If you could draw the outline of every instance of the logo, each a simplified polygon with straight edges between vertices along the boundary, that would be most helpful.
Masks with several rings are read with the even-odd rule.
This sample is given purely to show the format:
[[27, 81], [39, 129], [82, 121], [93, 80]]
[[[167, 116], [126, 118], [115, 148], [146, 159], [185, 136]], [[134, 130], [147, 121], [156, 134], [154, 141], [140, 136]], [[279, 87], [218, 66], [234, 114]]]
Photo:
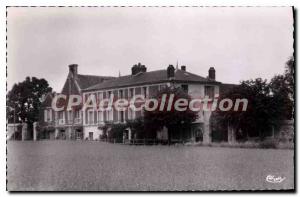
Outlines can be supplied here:
[[273, 175], [269, 175], [266, 177], [266, 181], [270, 183], [279, 183], [283, 182], [286, 178], [286, 177], [277, 176]]

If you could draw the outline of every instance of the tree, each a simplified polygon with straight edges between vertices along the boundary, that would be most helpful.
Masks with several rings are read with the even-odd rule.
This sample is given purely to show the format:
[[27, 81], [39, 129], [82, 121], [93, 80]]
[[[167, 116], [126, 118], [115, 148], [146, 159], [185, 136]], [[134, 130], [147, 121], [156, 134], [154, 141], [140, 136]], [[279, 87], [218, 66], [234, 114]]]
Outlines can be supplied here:
[[280, 119], [290, 119], [292, 118], [293, 104], [292, 98], [290, 96], [290, 89], [286, 76], [282, 75], [276, 75], [271, 79], [270, 83], [269, 83], [273, 99], [273, 102], [276, 103], [276, 107], [277, 109], [280, 113], [278, 114]]
[[18, 123], [22, 122], [27, 123], [29, 128], [33, 128], [32, 127], [33, 122], [38, 121], [40, 108], [43, 95], [44, 95], [52, 91], [52, 89], [48, 83], [45, 79], [39, 79], [35, 77], [29, 78], [31, 77], [27, 77], [24, 81], [14, 85], [11, 91], [8, 92], [7, 97], [7, 118], [9, 123]]
[[287, 85], [287, 86], [289, 93], [290, 98], [292, 102], [292, 116], [294, 116], [294, 105], [295, 97], [294, 93], [295, 87], [295, 77], [294, 79], [295, 73], [295, 65], [294, 58], [292, 55], [286, 63], [285, 70], [285, 78]]
[[243, 111], [240, 109], [236, 111], [233, 109], [229, 111], [222, 111], [218, 109], [214, 115], [214, 119], [219, 120], [220, 124], [225, 125], [231, 125], [236, 131], [240, 129], [243, 131], [242, 136], [246, 136], [250, 135], [254, 136], [258, 134], [261, 140], [263, 140], [273, 127], [280, 127], [282, 120], [284, 120], [289, 112], [290, 106], [291, 105], [287, 104], [288, 100], [286, 92], [287, 90], [285, 85], [283, 76], [275, 76], [271, 81], [271, 83], [267, 83], [267, 80], [263, 80], [260, 78], [253, 80], [242, 81], [240, 85], [234, 88], [230, 91], [221, 97], [220, 100], [224, 98], [228, 98], [235, 102], [237, 98], [238, 99], [246, 98], [248, 101], [247, 111]]
[[113, 124], [112, 123], [111, 128], [108, 132], [108, 139], [112, 140], [113, 138], [114, 142], [118, 143], [122, 143], [123, 141], [123, 135], [124, 131], [127, 127], [126, 124], [122, 123], [117, 123], [119, 124]]
[[137, 137], [138, 138], [144, 138], [146, 137], [145, 132], [146, 132], [145, 127], [144, 121], [143, 117], [139, 117], [133, 120], [128, 120], [126, 124], [131, 130], [133, 135]]
[[162, 102], [163, 95], [166, 94], [166, 102], [170, 97], [170, 95], [174, 94], [174, 99], [172, 103], [172, 107], [170, 111], [166, 110], [166, 105], [163, 111], [158, 108], [153, 111], [145, 111], [144, 118], [146, 133], [156, 133], [156, 131], [163, 129], [164, 126], [168, 129], [168, 143], [170, 144], [172, 136], [176, 131], [181, 131], [185, 128], [190, 127], [192, 122], [196, 120], [198, 116], [198, 112], [193, 111], [188, 108], [183, 111], [179, 111], [174, 109], [174, 103], [179, 99], [187, 99], [189, 103], [191, 99], [189, 95], [180, 88], [171, 87], [167, 87], [158, 92], [158, 93], [155, 97], [158, 101], [158, 106], [160, 106]]
[[292, 96], [293, 99], [294, 97], [295, 80], [294, 77], [295, 73], [295, 69], [294, 58], [292, 55], [286, 63], [285, 70], [285, 79], [286, 79], [289, 91], [289, 92]]

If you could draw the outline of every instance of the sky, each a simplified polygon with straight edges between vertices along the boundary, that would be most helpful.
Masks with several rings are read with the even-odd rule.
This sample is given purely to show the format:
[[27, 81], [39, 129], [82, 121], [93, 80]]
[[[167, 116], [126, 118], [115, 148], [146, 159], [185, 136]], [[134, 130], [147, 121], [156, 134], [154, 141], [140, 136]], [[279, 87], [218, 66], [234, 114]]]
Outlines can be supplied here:
[[274, 75], [283, 73], [285, 63], [293, 53], [293, 15], [291, 7], [171, 7], [128, 7], [124, 8], [118, 7], [71, 8], [47, 7], [41, 8], [9, 7], [7, 18], [7, 87], [9, 91], [14, 83], [23, 81], [26, 76], [34, 76], [40, 78], [45, 78], [56, 92], [60, 92], [67, 77], [69, 64], [79, 64], [78, 73], [85, 74], [109, 76], [127, 75], [131, 73], [131, 66], [140, 62], [145, 65], [148, 71], [164, 69], [170, 64], [186, 65], [188, 71], [206, 77], [211, 66], [216, 68], [216, 80], [225, 83], [239, 83], [240, 81], [259, 77], [270, 80]]

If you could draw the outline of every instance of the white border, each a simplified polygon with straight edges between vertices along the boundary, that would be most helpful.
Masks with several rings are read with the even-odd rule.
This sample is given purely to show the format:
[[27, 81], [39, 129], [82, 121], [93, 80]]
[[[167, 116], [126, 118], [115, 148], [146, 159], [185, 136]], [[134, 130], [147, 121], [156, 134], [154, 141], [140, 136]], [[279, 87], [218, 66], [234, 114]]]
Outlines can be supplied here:
[[[230, 0], [226, 1], [216, 0], [213, 1], [209, 0], [204, 0], [200, 1], [192, 0], [181, 1], [177, 0], [168, 0], [162, 1], [152, 0], [136, 1], [138, 0], [121, 1], [121, 0], [112, 2], [108, 0], [99, 1], [85, 0], [37, 0], [26, 1], [18, 0], [10, 0], [9, 1], [2, 0], [0, 7], [0, 52], [0, 85], [1, 83], [0, 93], [2, 96], [0, 102], [0, 122], [2, 130], [0, 133], [1, 144], [0, 148], [1, 156], [0, 176], [1, 174], [0, 191], [1, 196], [8, 196], [9, 194], [6, 190], [6, 127], [6, 98], [3, 96], [6, 95], [6, 53], [5, 55], [6, 47], [6, 6], [58, 6], [56, 5], [65, 6], [92, 6], [90, 5], [99, 6], [147, 6], [170, 6], [168, 5], [177, 6], [233, 6], [290, 6], [294, 5], [298, 9], [300, 4], [298, 0], [266, 0], [238, 1]], [[262, 196], [267, 194], [262, 194], [252, 193], [256, 196]], [[299, 134], [296, 130], [297, 134], [297, 141], [299, 144]], [[157, 196], [161, 196], [166, 194], [151, 194]], [[299, 16], [298, 14], [297, 27], [299, 27]], [[297, 93], [299, 93], [299, 84], [297, 84]], [[41, 197], [44, 193], [40, 193], [36, 195]], [[282, 196], [286, 196], [290, 194], [281, 193]], [[210, 194], [200, 194], [205, 196], [212, 195]], [[54, 195], [61, 196], [64, 194], [55, 194]], [[107, 195], [111, 196], [111, 194], [102, 194], [101, 195]], [[73, 193], [63, 195], [74, 195]], [[219, 195], [219, 194], [211, 194], [214, 196]], [[299, 57], [297, 51], [296, 57]], [[299, 159], [299, 153], [296, 158]], [[87, 194], [78, 194], [82, 196]], [[112, 194], [116, 196], [121, 194]], [[297, 109], [297, 115], [299, 112], [297, 107]], [[171, 193], [168, 195], [172, 195], [175, 193]], [[297, 172], [300, 170], [297, 167]], [[299, 114], [297, 120], [298, 123]], [[274, 195], [273, 193], [268, 195]]]

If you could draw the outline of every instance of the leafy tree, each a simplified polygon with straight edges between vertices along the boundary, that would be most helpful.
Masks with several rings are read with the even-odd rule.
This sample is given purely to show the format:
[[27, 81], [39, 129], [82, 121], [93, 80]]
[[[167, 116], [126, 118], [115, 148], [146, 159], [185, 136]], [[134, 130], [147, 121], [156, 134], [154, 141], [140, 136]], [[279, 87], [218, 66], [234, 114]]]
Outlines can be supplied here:
[[286, 76], [282, 75], [275, 75], [271, 80], [269, 84], [270, 86], [271, 92], [273, 97], [273, 101], [277, 104], [276, 106], [277, 110], [281, 113], [278, 114], [280, 119], [290, 119], [292, 118], [293, 102], [290, 96], [290, 88], [286, 79]]
[[127, 128], [126, 124], [122, 123], [117, 123], [119, 124], [113, 124], [112, 123], [111, 128], [108, 132], [108, 138], [111, 139], [115, 140], [115, 142], [120, 143], [124, 142], [123, 141], [123, 133], [126, 128]]
[[242, 81], [241, 84], [222, 96], [219, 100], [221, 100], [224, 98], [230, 98], [233, 102], [237, 99], [241, 99], [246, 98], [248, 101], [247, 111], [242, 111], [240, 107], [240, 109], [236, 111], [233, 108], [229, 111], [222, 111], [218, 109], [214, 114], [214, 119], [217, 119], [220, 124], [224, 126], [229, 125], [233, 126], [236, 131], [240, 129], [243, 131], [242, 136], [254, 136], [258, 134], [261, 140], [269, 133], [272, 127], [280, 127], [282, 122], [290, 112], [290, 104], [288, 104], [287, 91], [286, 85], [284, 83], [284, 77], [279, 75], [272, 79], [270, 84], [260, 78], [253, 80]]
[[159, 106], [155, 111], [145, 111], [144, 115], [145, 127], [148, 133], [152, 133], [156, 134], [156, 131], [163, 129], [165, 126], [168, 130], [168, 143], [170, 144], [172, 136], [177, 130], [181, 131], [185, 128], [190, 127], [191, 123], [195, 121], [198, 116], [198, 112], [191, 111], [187, 106], [187, 109], [183, 111], [179, 111], [174, 109], [174, 103], [179, 99], [187, 99], [189, 103], [191, 99], [189, 95], [180, 88], [171, 87], [167, 87], [158, 92], [158, 93], [155, 97], [158, 101], [158, 106], [162, 105], [162, 100], [164, 93], [166, 96], [166, 101], [170, 100], [169, 99], [171, 94], [174, 94], [174, 99], [172, 103], [172, 107], [170, 111], [166, 110], [166, 105], [164, 110], [159, 110]]
[[28, 123], [29, 128], [33, 127], [32, 126], [33, 122], [38, 121], [39, 115], [40, 106], [41, 106], [42, 97], [46, 94], [52, 91], [52, 89], [48, 83], [45, 79], [39, 79], [35, 77], [29, 78], [31, 77], [27, 77], [24, 81], [14, 85], [12, 89], [8, 92], [7, 97], [7, 117], [9, 124], [14, 122], [18, 123], [23, 122]]
[[286, 63], [285, 70], [285, 78], [287, 85], [287, 86], [289, 93], [290, 98], [292, 102], [292, 116], [294, 116], [294, 106], [295, 96], [294, 92], [295, 88], [295, 63], [294, 58], [292, 55]]
[[145, 132], [146, 132], [145, 127], [144, 121], [143, 117], [138, 117], [140, 118], [137, 118], [133, 120], [128, 120], [126, 124], [127, 124], [127, 128], [128, 126], [131, 130], [134, 136], [136, 136], [139, 140], [140, 138], [144, 138], [146, 137]]
[[285, 71], [285, 79], [286, 79], [289, 91], [289, 92], [292, 96], [293, 99], [294, 97], [295, 80], [294, 78], [295, 72], [295, 66], [294, 57], [292, 57], [294, 56], [290, 57], [288, 61], [286, 62]]

